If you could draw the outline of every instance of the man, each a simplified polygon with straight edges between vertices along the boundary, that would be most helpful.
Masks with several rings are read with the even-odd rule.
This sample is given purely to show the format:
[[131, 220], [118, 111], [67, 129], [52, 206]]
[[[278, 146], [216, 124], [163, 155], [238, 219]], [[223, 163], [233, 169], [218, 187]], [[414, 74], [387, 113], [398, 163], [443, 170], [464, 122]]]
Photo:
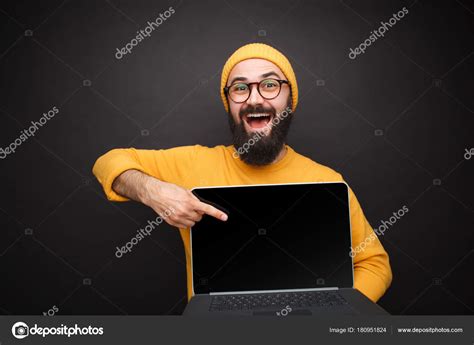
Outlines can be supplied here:
[[[148, 206], [161, 215], [168, 213], [165, 221], [179, 229], [186, 253], [188, 301], [192, 296], [190, 250], [190, 228], [206, 214], [226, 222], [227, 215], [210, 205], [201, 202], [188, 190], [200, 186], [213, 186], [309, 182], [322, 181], [343, 181], [342, 175], [295, 152], [285, 141], [298, 101], [298, 89], [295, 75], [288, 59], [281, 53], [268, 45], [255, 43], [246, 45], [234, 52], [224, 65], [221, 78], [221, 97], [228, 115], [234, 144], [229, 146], [204, 147], [199, 145], [179, 147], [163, 150], [114, 149], [99, 158], [92, 171], [101, 183], [109, 200], [117, 201], [136, 200]], [[350, 188], [350, 208], [353, 247], [365, 249], [356, 253], [354, 259], [354, 286], [374, 302], [382, 296], [391, 283], [392, 275], [388, 256], [364, 215], [356, 197]]]

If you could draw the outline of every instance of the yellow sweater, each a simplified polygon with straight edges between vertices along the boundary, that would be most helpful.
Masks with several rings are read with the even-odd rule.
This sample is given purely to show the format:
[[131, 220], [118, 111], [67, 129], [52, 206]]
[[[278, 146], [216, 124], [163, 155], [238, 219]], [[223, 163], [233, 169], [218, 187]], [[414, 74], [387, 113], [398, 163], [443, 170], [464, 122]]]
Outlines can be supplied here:
[[[115, 193], [112, 189], [113, 180], [126, 170], [135, 169], [166, 182], [173, 183], [188, 189], [201, 186], [214, 186], [260, 184], [336, 181], [343, 181], [342, 175], [297, 153], [289, 145], [284, 157], [276, 163], [260, 167], [249, 166], [233, 155], [235, 151], [233, 146], [217, 146], [212, 148], [196, 145], [157, 150], [114, 149], [99, 158], [93, 168], [93, 173], [102, 185], [108, 199], [114, 201], [127, 201], [128, 199]], [[392, 275], [388, 255], [384, 249], [364, 215], [360, 205], [351, 188], [350, 190], [350, 207], [352, 234], [352, 247], [355, 248], [367, 238], [376, 236], [374, 240], [369, 241], [365, 249], [354, 256], [354, 287], [375, 302], [382, 296], [391, 283]], [[184, 244], [186, 260], [188, 301], [192, 295], [192, 285], [190, 254], [190, 229], [179, 229]]]

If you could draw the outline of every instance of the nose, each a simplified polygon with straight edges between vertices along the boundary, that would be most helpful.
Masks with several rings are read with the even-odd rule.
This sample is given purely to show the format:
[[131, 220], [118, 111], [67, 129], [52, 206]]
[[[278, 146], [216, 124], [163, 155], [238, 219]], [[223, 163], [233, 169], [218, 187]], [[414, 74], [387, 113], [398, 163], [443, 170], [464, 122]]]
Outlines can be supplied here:
[[247, 104], [252, 106], [259, 105], [263, 104], [264, 100], [263, 98], [258, 91], [258, 85], [255, 84], [250, 86], [250, 95], [246, 102]]

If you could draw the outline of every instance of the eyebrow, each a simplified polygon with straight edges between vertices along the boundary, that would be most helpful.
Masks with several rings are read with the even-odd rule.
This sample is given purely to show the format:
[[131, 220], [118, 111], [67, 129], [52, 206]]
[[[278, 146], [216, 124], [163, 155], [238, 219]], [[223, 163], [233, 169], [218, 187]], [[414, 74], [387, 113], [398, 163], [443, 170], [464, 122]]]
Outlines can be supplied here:
[[[262, 78], [266, 78], [270, 76], [275, 76], [279, 78], [281, 78], [276, 72], [272, 71], [265, 73], [260, 76]], [[238, 76], [236, 77], [235, 77], [231, 80], [230, 85], [231, 85], [237, 81], [248, 81], [248, 79], [246, 77]]]

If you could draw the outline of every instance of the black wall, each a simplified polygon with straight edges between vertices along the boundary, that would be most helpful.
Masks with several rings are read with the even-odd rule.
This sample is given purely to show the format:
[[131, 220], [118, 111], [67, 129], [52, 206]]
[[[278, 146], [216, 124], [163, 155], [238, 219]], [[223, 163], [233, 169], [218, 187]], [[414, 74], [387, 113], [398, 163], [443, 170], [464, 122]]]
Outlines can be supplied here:
[[[162, 148], [198, 144], [210, 146], [231, 143], [227, 120], [218, 93], [221, 68], [229, 55], [241, 45], [257, 41], [271, 44], [291, 59], [299, 82], [300, 101], [288, 142], [295, 150], [342, 173], [355, 192], [373, 228], [405, 205], [410, 210], [380, 238], [390, 256], [395, 279], [380, 304], [393, 314], [472, 314], [474, 309], [473, 289], [474, 159], [464, 159], [465, 150], [474, 147], [473, 46], [473, 6], [467, 1], [213, 1], [11, 1], [0, 4], [1, 45], [0, 50], [0, 148], [5, 148], [45, 112], [57, 106], [59, 112], [12, 153], [0, 160], [0, 272], [0, 312], [4, 314], [41, 314], [56, 306], [59, 314], [180, 314], [187, 302], [183, 245], [176, 229], [163, 225], [121, 259], [115, 258], [115, 247], [126, 243], [155, 213], [138, 203], [108, 203], [90, 170], [98, 156], [115, 147]], [[124, 46], [143, 28], [171, 6], [176, 12], [121, 60], [115, 58], [116, 49]], [[349, 49], [357, 47], [376, 29], [405, 6], [409, 13], [355, 59], [348, 58]]]

